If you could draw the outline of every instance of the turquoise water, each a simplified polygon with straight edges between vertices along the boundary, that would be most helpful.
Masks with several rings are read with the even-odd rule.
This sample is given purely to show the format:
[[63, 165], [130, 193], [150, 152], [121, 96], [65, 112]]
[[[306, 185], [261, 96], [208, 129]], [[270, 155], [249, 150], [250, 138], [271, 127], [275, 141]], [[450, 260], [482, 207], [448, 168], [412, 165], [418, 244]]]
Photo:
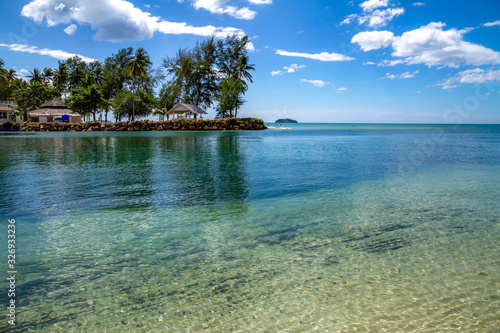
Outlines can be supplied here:
[[[2, 312], [0, 331], [79, 332], [382, 332], [496, 332], [500, 323], [500, 207], [500, 125], [445, 126], [441, 125], [287, 124], [287, 128], [258, 132], [0, 133], [0, 216], [6, 229], [0, 235], [0, 244], [7, 245], [7, 219], [16, 219], [17, 325], [11, 328]], [[6, 305], [8, 285], [3, 277], [0, 284], [0, 301]], [[6, 250], [1, 271], [7, 272]]]

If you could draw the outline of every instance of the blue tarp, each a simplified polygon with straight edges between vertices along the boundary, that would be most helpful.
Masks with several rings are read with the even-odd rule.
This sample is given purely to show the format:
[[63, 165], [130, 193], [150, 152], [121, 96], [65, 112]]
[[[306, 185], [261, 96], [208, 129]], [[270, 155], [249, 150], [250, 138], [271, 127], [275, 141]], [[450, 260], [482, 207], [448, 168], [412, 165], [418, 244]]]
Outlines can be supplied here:
[[61, 116], [61, 121], [64, 122], [69, 122], [69, 115], [65, 115], [67, 114]]

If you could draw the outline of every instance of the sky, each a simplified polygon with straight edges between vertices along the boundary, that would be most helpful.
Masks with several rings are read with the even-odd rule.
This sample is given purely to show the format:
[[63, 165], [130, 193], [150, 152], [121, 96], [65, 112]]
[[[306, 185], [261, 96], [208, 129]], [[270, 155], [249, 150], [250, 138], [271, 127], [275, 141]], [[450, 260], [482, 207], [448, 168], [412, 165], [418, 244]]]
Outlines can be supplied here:
[[[0, 28], [0, 58], [4, 60], [6, 68], [16, 70], [20, 76], [27, 76], [33, 68], [58, 67], [58, 61], [79, 54], [85, 61], [102, 60], [124, 47], [144, 47], [157, 68], [164, 57], [173, 56], [181, 48], [189, 48], [210, 37], [223, 38], [229, 34], [248, 35], [251, 41], [248, 50], [251, 63], [255, 65], [253, 81], [245, 96], [246, 103], [240, 110], [240, 116], [250, 116], [272, 121], [281, 118], [291, 118], [303, 122], [362, 123], [500, 123], [500, 0], [469, 1], [465, 0], [374, 0], [360, 1], [338, 0], [129, 0], [21, 0], [1, 2], [2, 24]], [[209, 119], [216, 113], [209, 109]]]

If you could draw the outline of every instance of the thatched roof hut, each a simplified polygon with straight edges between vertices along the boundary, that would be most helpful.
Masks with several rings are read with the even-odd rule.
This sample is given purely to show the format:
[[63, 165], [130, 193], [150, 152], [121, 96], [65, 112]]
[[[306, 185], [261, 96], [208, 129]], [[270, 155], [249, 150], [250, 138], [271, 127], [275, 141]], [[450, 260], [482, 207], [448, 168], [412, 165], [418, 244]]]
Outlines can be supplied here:
[[77, 122], [81, 122], [81, 115], [78, 113], [70, 109], [66, 104], [61, 101], [57, 99], [52, 100], [48, 101], [41, 105], [40, 108], [33, 111], [28, 112], [28, 114], [32, 119], [36, 119], [40, 122], [51, 122], [68, 121], [73, 123]]

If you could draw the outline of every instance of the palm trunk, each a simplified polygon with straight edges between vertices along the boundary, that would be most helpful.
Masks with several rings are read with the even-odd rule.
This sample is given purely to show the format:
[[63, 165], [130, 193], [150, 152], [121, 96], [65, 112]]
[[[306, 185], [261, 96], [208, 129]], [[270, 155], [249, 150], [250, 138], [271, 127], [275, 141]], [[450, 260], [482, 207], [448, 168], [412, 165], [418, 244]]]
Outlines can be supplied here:
[[135, 121], [135, 89], [133, 92], [133, 108], [132, 121]]

